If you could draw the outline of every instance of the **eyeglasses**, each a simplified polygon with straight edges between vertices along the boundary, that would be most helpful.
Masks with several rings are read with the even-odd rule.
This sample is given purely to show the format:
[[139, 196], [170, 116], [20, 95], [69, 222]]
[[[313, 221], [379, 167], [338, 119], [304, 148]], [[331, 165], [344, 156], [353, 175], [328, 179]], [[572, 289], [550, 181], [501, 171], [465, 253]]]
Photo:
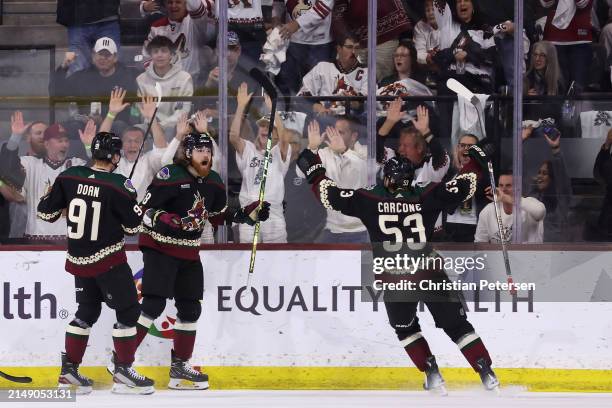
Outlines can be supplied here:
[[459, 148], [464, 149], [469, 149], [470, 147], [475, 145], [476, 144], [464, 143], [458, 143]]

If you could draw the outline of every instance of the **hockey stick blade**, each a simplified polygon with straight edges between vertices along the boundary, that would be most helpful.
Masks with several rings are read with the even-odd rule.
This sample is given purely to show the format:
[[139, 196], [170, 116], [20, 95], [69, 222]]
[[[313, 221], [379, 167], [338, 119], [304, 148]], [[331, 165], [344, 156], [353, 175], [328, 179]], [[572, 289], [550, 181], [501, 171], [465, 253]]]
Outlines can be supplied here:
[[4, 378], [9, 381], [19, 383], [30, 383], [32, 382], [32, 378], [27, 376], [14, 376], [6, 373], [2, 371], [0, 371], [0, 377]]
[[255, 67], [251, 69], [249, 73], [251, 77], [259, 83], [271, 99], [275, 99], [277, 96], [277, 92], [275, 87], [270, 78], [263, 73], [260, 69]]
[[479, 101], [477, 97], [471, 91], [458, 81], [452, 78], [447, 80], [446, 85], [447, 87], [458, 95], [468, 100], [475, 106]]

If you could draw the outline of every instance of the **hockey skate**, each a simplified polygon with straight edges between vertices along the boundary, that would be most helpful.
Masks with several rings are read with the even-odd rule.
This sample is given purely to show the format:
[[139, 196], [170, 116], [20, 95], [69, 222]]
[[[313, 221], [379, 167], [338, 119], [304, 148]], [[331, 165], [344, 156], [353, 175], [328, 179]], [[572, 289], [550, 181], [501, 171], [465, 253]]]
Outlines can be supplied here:
[[108, 364], [106, 368], [109, 374], [112, 376], [114, 375], [115, 365], [116, 356], [115, 351], [113, 351], [110, 363]]
[[61, 371], [58, 381], [58, 388], [73, 389], [77, 395], [81, 395], [88, 394], [92, 392], [93, 381], [79, 373], [79, 364], [69, 362], [66, 353], [62, 352], [61, 355], [61, 360], [62, 364]]
[[424, 389], [436, 394], [444, 396], [448, 394], [445, 386], [445, 382], [440, 373], [434, 356], [427, 357], [426, 364], [427, 366], [425, 370], [425, 381], [423, 385]]
[[131, 364], [125, 364], [115, 363], [114, 370], [112, 392], [118, 394], [139, 394], [146, 395], [154, 393], [155, 390], [154, 385], [154, 381], [141, 375], [135, 371]]
[[500, 393], [499, 388], [500, 384], [495, 374], [488, 363], [482, 358], [479, 358], [476, 362], [478, 369], [479, 374], [484, 387], [488, 391], [492, 391], [498, 394]]
[[201, 390], [209, 389], [208, 375], [196, 370], [190, 365], [188, 361], [182, 360], [175, 356], [174, 350], [172, 350], [171, 355], [170, 380], [168, 386], [171, 389], [184, 390], [182, 389]]

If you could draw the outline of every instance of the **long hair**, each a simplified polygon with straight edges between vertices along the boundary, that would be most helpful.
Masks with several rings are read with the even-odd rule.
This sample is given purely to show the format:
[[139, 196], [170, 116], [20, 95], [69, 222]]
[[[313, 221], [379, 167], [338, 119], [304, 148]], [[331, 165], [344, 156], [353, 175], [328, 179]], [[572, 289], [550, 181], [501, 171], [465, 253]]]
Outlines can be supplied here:
[[[406, 48], [410, 54], [410, 61], [411, 67], [410, 78], [420, 82], [424, 82], [424, 75], [422, 71], [420, 66], [417, 61], [417, 52], [413, 41], [405, 39], [402, 39], [398, 44], [395, 50], [396, 52], [398, 48], [402, 47]], [[397, 77], [398, 73], [394, 65], [393, 64], [393, 72]]]
[[531, 78], [535, 78], [536, 71], [535, 68], [535, 60], [534, 53], [541, 53], [546, 55], [546, 67], [544, 71], [544, 79], [546, 86], [547, 95], [557, 95], [559, 90], [559, 84], [561, 81], [561, 72], [558, 61], [556, 49], [554, 45], [547, 41], [541, 41], [534, 44], [532, 48], [529, 68], [525, 76], [525, 93], [529, 88], [530, 84], [528, 82]]
[[552, 213], [557, 209], [558, 200], [555, 179], [555, 175], [551, 160], [544, 160], [541, 165], [546, 165], [550, 181], [547, 187], [543, 190], [539, 190], [535, 184], [530, 190], [529, 196], [534, 197], [541, 201], [545, 206], [548, 213]]

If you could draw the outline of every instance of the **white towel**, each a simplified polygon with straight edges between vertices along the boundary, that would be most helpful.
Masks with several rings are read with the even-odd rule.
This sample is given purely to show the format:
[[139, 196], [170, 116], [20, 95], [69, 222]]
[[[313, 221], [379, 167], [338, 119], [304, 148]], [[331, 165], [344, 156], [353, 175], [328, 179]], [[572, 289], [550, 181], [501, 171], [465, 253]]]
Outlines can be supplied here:
[[289, 45], [289, 40], [284, 40], [280, 35], [279, 28], [274, 28], [269, 34], [263, 48], [263, 52], [260, 57], [260, 60], [264, 62], [266, 66], [266, 71], [276, 75], [280, 72], [281, 65], [286, 59], [286, 51]]
[[576, 7], [575, 0], [559, 0], [552, 22], [553, 25], [559, 29], [563, 30], [567, 28], [574, 16], [576, 11]]
[[467, 131], [475, 127], [477, 132], [482, 134], [475, 134], [481, 138], [486, 137], [485, 131], [484, 114], [484, 109], [489, 95], [483, 94], [475, 94], [479, 101], [483, 111], [480, 114], [480, 126], [477, 124], [479, 116], [476, 109], [469, 100], [461, 96], [458, 97], [458, 103], [459, 125], [461, 130]]

